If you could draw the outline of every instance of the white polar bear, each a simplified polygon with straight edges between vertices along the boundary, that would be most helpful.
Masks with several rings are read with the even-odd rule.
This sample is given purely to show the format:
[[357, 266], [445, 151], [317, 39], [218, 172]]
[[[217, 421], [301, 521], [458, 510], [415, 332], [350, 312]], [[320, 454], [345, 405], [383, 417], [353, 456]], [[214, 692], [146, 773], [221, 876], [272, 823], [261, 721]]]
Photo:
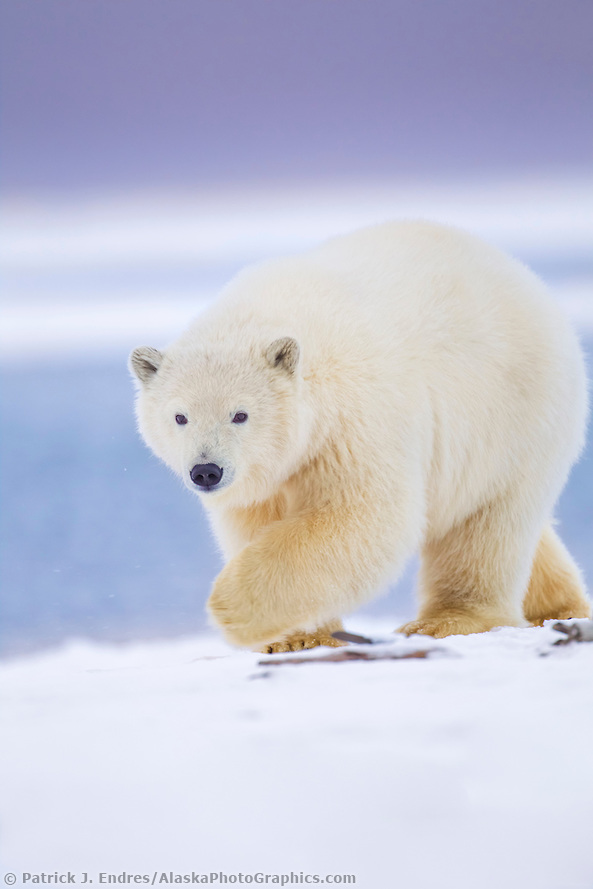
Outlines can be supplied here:
[[514, 260], [464, 232], [425, 222], [401, 222], [377, 226], [334, 239], [309, 252], [247, 268], [228, 285], [220, 298], [164, 353], [144, 346], [133, 351], [129, 364], [139, 383], [136, 415], [146, 443], [201, 497], [228, 562], [214, 584], [208, 610], [231, 643], [273, 651], [332, 643], [341, 618], [397, 578], [410, 554], [421, 550], [420, 617], [399, 630], [440, 636], [591, 614], [578, 570], [550, 525], [554, 506], [583, 443], [586, 420], [586, 380], [581, 352], [574, 333], [535, 275]]

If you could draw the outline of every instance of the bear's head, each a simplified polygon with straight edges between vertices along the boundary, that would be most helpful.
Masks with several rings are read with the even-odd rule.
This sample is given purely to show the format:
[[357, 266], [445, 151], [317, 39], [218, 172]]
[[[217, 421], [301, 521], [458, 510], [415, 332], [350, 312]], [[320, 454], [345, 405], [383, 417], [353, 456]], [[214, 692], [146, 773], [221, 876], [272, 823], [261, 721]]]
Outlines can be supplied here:
[[267, 499], [288, 476], [297, 469], [308, 439], [310, 420], [302, 395], [299, 345], [293, 337], [284, 336], [258, 347], [226, 342], [202, 344], [182, 339], [164, 352], [148, 347], [139, 347], [130, 354], [129, 365], [138, 386], [136, 409], [140, 433], [153, 451], [180, 476], [189, 489], [204, 496], [207, 506], [220, 502], [244, 506]]

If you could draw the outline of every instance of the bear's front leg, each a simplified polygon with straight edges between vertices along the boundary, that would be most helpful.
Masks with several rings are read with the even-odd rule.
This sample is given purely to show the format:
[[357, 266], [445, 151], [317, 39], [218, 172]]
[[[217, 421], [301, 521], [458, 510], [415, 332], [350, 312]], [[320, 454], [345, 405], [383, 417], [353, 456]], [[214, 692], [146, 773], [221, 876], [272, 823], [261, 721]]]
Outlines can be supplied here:
[[388, 555], [380, 541], [381, 536], [368, 510], [346, 510], [327, 509], [301, 518], [292, 518], [274, 523], [253, 542], [238, 553], [225, 567], [216, 580], [208, 605], [209, 612], [230, 643], [261, 650], [269, 646], [278, 651], [278, 645], [297, 635], [309, 643], [314, 634], [368, 597], [385, 577]]

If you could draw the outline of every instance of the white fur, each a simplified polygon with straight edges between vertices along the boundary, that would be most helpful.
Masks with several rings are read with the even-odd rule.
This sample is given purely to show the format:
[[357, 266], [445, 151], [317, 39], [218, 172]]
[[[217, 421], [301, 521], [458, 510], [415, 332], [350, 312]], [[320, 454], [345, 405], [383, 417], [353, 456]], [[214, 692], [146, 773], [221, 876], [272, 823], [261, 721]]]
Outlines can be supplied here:
[[[195, 490], [188, 473], [195, 463], [212, 462], [224, 467], [223, 488], [201, 495], [228, 562], [215, 586], [210, 610], [231, 641], [246, 645], [267, 644], [298, 630], [310, 630], [351, 610], [399, 575], [406, 559], [420, 547], [425, 562], [421, 583], [423, 631], [487, 629], [500, 623], [522, 624], [522, 605], [536, 548], [571, 466], [583, 446], [587, 402], [584, 364], [576, 337], [538, 279], [521, 264], [466, 233], [423, 221], [385, 224], [337, 238], [305, 254], [249, 267], [234, 279], [213, 306], [163, 355], [156, 371], [141, 374], [137, 411], [140, 429], [149, 446]], [[291, 337], [300, 347], [297, 367], [273, 366], [267, 353], [272, 342]], [[230, 422], [239, 409], [250, 416], [243, 426]], [[174, 423], [177, 412], [189, 417], [185, 427]], [[461, 613], [468, 618], [467, 628], [454, 622]]]

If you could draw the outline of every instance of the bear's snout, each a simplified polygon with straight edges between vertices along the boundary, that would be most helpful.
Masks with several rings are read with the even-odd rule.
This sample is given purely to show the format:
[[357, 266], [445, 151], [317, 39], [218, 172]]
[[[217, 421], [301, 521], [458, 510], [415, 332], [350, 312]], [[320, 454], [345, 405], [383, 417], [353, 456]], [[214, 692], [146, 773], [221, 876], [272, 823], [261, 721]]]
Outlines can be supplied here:
[[193, 483], [203, 490], [209, 490], [217, 486], [221, 479], [223, 474], [223, 468], [211, 463], [206, 464], [196, 464], [190, 471], [190, 476]]

